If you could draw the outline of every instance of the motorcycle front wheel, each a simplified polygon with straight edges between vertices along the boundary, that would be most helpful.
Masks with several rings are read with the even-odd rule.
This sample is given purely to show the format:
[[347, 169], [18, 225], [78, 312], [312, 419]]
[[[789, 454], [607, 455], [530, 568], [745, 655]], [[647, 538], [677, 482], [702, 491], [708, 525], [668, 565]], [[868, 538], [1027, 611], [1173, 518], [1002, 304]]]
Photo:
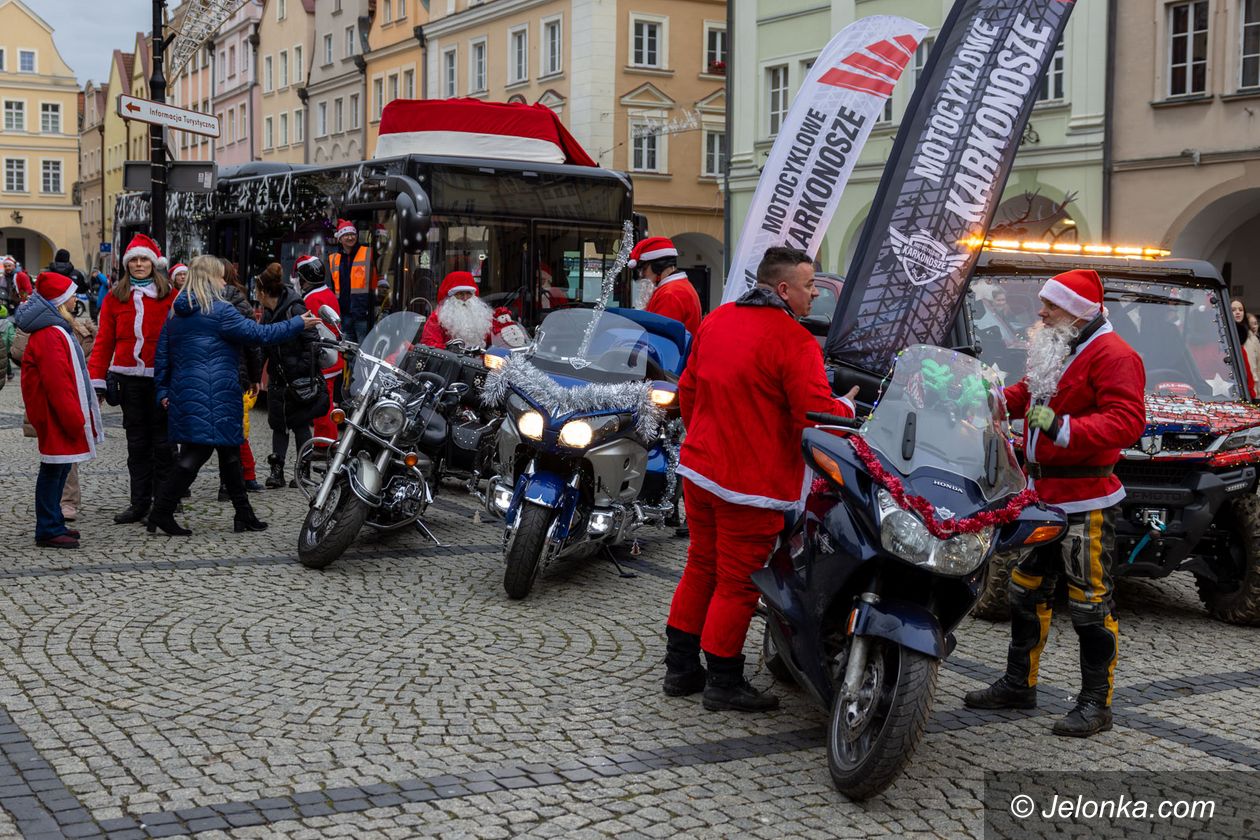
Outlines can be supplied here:
[[529, 594], [538, 571], [548, 532], [555, 512], [548, 508], [526, 503], [519, 511], [517, 524], [506, 554], [506, 567], [503, 586], [510, 599], [523, 599]]
[[335, 483], [322, 511], [310, 508], [299, 532], [298, 547], [299, 560], [306, 568], [323, 569], [341, 556], [354, 540], [365, 522], [368, 511], [367, 507], [350, 489], [347, 482], [343, 478]]
[[892, 784], [904, 769], [922, 738], [930, 715], [939, 663], [937, 659], [880, 638], [871, 638], [865, 671], [856, 697], [846, 697], [839, 690], [832, 710], [828, 733], [828, 763], [834, 786], [850, 799], [860, 801], [880, 793]]

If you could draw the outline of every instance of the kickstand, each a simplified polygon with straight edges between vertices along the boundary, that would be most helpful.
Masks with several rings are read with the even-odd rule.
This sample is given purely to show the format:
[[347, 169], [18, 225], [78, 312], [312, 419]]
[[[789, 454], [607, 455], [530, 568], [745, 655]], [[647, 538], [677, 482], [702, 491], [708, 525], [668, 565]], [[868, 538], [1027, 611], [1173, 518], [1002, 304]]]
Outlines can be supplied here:
[[610, 547], [604, 546], [603, 551], [606, 558], [614, 565], [618, 572], [620, 577], [624, 579], [637, 577], [636, 573], [627, 571], [621, 566]]
[[417, 530], [430, 540], [437, 546], [441, 547], [442, 543], [438, 539], [427, 526], [422, 519], [416, 519], [415, 524]]

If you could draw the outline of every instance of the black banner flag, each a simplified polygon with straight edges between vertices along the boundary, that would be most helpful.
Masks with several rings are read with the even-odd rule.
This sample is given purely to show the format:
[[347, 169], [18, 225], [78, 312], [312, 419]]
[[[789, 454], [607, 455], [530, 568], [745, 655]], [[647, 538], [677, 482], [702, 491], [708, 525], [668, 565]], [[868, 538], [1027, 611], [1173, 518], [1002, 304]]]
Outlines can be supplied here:
[[997, 207], [1042, 80], [1074, 5], [1073, 0], [957, 0], [942, 28], [904, 118], [848, 272], [826, 344], [826, 356], [881, 374], [898, 351], [914, 343], [939, 343], [946, 338], [960, 306], [983, 239]]

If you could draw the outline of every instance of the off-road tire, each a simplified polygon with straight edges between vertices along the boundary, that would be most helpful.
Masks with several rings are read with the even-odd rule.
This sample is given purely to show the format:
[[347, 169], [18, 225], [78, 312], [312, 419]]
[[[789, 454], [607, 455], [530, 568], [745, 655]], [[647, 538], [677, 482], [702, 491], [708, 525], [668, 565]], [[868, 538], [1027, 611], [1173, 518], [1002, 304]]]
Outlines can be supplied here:
[[767, 619], [767, 623], [764, 629], [762, 643], [762, 660], [766, 668], [776, 681], [788, 684], [795, 684], [795, 679], [785, 662], [783, 658], [783, 654], [779, 652], [773, 640]]
[[516, 530], [506, 555], [506, 568], [504, 578], [504, 588], [509, 598], [516, 600], [523, 599], [529, 594], [538, 572], [546, 537], [555, 513], [552, 509], [527, 503], [519, 510]]
[[[855, 802], [865, 800], [887, 789], [902, 773], [924, 735], [931, 711], [940, 660], [898, 645], [899, 649], [897, 681], [886, 720], [866, 758], [852, 768], [844, 768], [837, 765], [833, 747], [833, 739], [841, 706], [838, 695], [832, 709], [828, 729], [827, 753], [829, 770], [836, 789]], [[871, 648], [872, 655], [883, 645], [895, 646], [892, 642], [880, 639]]]
[[309, 509], [300, 529], [298, 539], [298, 561], [305, 567], [316, 570], [323, 569], [342, 556], [358, 535], [367, 517], [368, 507], [346, 486], [342, 486], [333, 511], [328, 515], [336, 519], [323, 539], [317, 542], [312, 540], [311, 518], [317, 513], [313, 507]]
[[1228, 623], [1247, 626], [1260, 626], [1260, 496], [1246, 495], [1228, 502], [1229, 532], [1233, 534], [1241, 551], [1244, 565], [1241, 584], [1235, 589], [1224, 591], [1214, 582], [1196, 575], [1196, 586], [1201, 600], [1212, 617]]
[[1019, 551], [992, 555], [988, 561], [989, 566], [985, 586], [972, 611], [974, 617], [988, 621], [999, 622], [1009, 621], [1011, 616], [1009, 605], [1009, 586], [1011, 570], [1021, 557]]

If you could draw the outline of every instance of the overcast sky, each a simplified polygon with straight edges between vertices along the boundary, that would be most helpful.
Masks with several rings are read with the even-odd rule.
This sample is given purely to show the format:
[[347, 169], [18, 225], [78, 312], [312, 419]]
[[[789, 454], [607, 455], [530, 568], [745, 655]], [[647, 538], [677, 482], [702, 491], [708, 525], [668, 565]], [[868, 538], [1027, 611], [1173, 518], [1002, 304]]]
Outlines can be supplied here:
[[[108, 82], [109, 64], [114, 48], [130, 52], [134, 47], [136, 31], [149, 31], [152, 20], [152, 0], [23, 0], [27, 5], [53, 28], [55, 42], [62, 57], [74, 71], [81, 85], [90, 79], [102, 84]], [[168, 8], [172, 9], [179, 3], [169, 0]]]

